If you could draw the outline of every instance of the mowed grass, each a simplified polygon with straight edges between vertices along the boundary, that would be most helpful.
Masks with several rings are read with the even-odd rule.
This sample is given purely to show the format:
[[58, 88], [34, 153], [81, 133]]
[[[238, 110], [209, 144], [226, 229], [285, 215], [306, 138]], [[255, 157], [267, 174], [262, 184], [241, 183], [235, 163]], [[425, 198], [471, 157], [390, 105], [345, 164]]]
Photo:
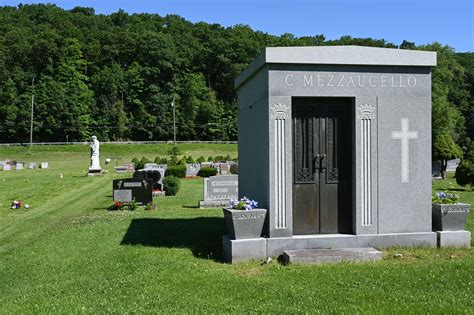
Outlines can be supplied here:
[[[202, 196], [202, 179], [184, 179], [178, 196], [157, 198], [158, 211], [110, 212], [105, 209], [111, 204], [112, 179], [124, 176], [112, 172], [113, 166], [104, 166], [111, 171], [103, 177], [88, 178], [85, 172], [88, 166], [88, 148], [68, 153], [71, 148], [44, 149], [34, 147], [32, 156], [18, 148], [0, 149], [0, 160], [7, 158], [50, 162], [50, 170], [0, 172], [0, 314], [30, 313], [135, 313], [150, 312], [173, 313], [386, 313], [474, 313], [474, 263], [471, 249], [416, 249], [397, 248], [386, 250], [384, 261], [359, 264], [348, 263], [315, 266], [281, 265], [274, 261], [268, 265], [257, 261], [232, 265], [222, 263], [221, 237], [225, 232], [221, 209], [197, 209], [196, 205]], [[220, 145], [201, 146], [187, 149], [188, 155], [236, 155], [236, 146], [221, 151]], [[474, 193], [456, 185], [454, 179], [433, 182], [433, 189], [459, 189], [463, 201], [474, 203]], [[121, 153], [124, 158], [159, 155], [159, 149], [132, 145]], [[9, 210], [10, 201], [19, 198], [32, 204], [31, 209]], [[466, 228], [473, 232], [473, 212]], [[102, 151], [102, 159], [106, 157], [106, 147]], [[404, 257], [395, 258], [400, 252]]]

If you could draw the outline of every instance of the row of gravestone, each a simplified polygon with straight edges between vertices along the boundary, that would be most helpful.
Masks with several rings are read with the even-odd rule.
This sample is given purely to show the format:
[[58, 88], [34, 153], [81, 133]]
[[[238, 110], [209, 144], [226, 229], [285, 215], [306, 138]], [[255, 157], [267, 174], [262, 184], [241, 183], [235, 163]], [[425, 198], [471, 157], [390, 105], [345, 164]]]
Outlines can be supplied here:
[[[2, 161], [0, 161], [0, 162], [0, 168], [4, 171], [9, 171], [13, 169], [13, 167], [17, 170], [21, 170], [25, 169], [25, 163], [23, 162]], [[39, 165], [40, 169], [48, 169], [49, 167], [49, 163], [47, 162], [41, 162]], [[31, 162], [29, 163], [28, 164], [28, 169], [35, 169], [39, 166], [38, 165], [37, 163]]]
[[[204, 162], [202, 163], [192, 163], [186, 164], [186, 177], [193, 177], [197, 175], [201, 168], [208, 167], [212, 167], [217, 169], [217, 175], [226, 175], [230, 174], [230, 167], [232, 164], [236, 164], [236, 162], [226, 162], [220, 163]], [[114, 170], [118, 173], [134, 172], [134, 168], [133, 163], [126, 163], [122, 166], [116, 166]], [[144, 169], [155, 169], [157, 170], [161, 169], [165, 172], [168, 167], [167, 164], [147, 163], [144, 165]]]
[[[134, 200], [141, 205], [145, 205], [152, 202], [153, 190], [157, 189], [159, 184], [162, 189], [162, 180], [164, 176], [164, 171], [160, 169], [147, 168], [146, 165], [143, 170], [135, 171], [134, 178], [128, 179], [118, 179], [113, 181], [113, 194], [114, 202], [129, 202]], [[230, 199], [238, 199], [238, 175], [223, 175], [221, 176], [214, 176], [204, 179], [203, 196], [203, 200], [198, 203], [200, 208], [224, 207], [229, 205]]]

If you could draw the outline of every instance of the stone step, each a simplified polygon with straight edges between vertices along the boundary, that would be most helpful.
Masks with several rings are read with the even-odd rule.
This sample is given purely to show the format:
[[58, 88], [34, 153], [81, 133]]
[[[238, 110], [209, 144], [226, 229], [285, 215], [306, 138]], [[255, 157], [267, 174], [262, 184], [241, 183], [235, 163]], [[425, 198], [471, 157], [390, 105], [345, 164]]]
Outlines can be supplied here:
[[283, 252], [283, 259], [284, 263], [316, 264], [327, 263], [335, 263], [345, 261], [357, 262], [381, 260], [383, 256], [382, 252], [370, 247], [365, 248], [347, 248], [325, 249], [316, 249], [294, 250], [287, 250]]

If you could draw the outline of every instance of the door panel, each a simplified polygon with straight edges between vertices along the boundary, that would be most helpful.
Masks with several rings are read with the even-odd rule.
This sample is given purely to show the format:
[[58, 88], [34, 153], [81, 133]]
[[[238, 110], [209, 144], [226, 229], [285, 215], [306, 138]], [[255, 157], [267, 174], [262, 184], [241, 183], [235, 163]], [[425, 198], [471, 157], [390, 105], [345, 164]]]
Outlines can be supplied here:
[[294, 234], [317, 234], [348, 233], [351, 225], [351, 134], [351, 99], [335, 98], [294, 98], [293, 105], [294, 162], [293, 205], [293, 226]]

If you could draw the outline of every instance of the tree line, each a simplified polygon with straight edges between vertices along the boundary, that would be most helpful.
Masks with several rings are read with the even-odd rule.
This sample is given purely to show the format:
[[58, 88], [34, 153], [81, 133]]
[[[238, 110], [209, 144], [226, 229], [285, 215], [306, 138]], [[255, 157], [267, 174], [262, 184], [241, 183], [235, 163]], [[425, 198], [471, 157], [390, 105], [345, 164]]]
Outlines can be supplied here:
[[130, 15], [121, 10], [109, 15], [95, 14], [94, 9], [80, 6], [67, 11], [49, 3], [0, 7], [0, 142], [29, 142], [31, 99], [34, 93], [34, 141], [84, 141], [94, 134], [102, 140], [171, 140], [173, 136], [173, 103], [175, 107], [178, 140], [237, 140], [237, 115], [236, 96], [233, 79], [267, 46], [357, 45], [393, 48], [429, 50], [438, 52], [438, 66], [434, 68], [432, 77], [433, 121], [433, 139], [450, 137], [460, 147], [468, 145], [474, 134], [473, 109], [474, 53], [457, 53], [450, 47], [437, 43], [422, 46], [405, 40], [399, 46], [381, 39], [342, 37], [336, 40], [328, 40], [322, 35], [296, 37], [290, 33], [276, 37], [241, 24], [226, 28], [218, 24], [192, 23], [177, 15], [139, 14]]

